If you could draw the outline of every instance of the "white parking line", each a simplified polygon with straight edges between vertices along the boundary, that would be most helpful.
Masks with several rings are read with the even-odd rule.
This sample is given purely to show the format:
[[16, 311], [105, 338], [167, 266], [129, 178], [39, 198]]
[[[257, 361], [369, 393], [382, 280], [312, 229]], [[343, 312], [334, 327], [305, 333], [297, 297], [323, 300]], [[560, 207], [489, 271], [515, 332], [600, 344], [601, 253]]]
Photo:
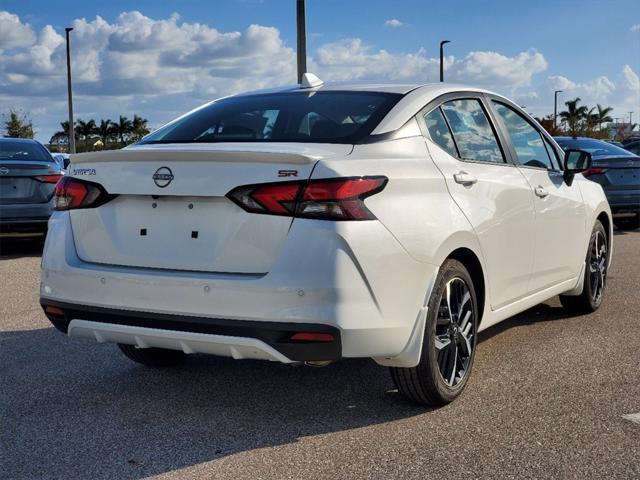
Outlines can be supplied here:
[[632, 422], [637, 423], [635, 424], [640, 424], [640, 413], [635, 413], [637, 414], [631, 414], [623, 415], [623, 418]]

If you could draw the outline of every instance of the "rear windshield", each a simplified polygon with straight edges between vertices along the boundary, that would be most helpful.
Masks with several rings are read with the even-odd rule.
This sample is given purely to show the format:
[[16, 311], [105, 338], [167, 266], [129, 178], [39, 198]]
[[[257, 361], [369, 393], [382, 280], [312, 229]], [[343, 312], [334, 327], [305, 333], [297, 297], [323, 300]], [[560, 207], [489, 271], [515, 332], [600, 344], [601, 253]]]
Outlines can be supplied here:
[[41, 145], [35, 142], [21, 142], [2, 139], [0, 142], [0, 160], [48, 161], [49, 162], [54, 161], [48, 153]]
[[292, 92], [231, 97], [217, 101], [155, 132], [144, 139], [140, 144], [169, 143], [255, 142], [299, 142], [352, 143], [368, 135], [403, 95], [373, 92], [350, 92], [336, 91], [302, 92]]
[[627, 150], [624, 149], [610, 143], [594, 139], [568, 139], [556, 138], [557, 143], [565, 150], [568, 149], [578, 149], [586, 151], [590, 153], [594, 156], [605, 156], [609, 155], [624, 156], [632, 156], [633, 154]]

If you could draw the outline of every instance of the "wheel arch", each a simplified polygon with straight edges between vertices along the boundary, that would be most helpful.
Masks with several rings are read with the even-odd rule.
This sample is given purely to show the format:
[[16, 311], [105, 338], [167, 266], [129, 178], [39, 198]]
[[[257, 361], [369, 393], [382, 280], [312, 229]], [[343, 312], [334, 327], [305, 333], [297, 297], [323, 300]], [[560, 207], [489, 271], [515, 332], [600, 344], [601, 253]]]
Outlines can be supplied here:
[[474, 288], [476, 292], [479, 316], [478, 324], [479, 326], [484, 315], [484, 311], [486, 303], [486, 287], [484, 270], [480, 260], [473, 250], [466, 247], [460, 247], [450, 253], [447, 258], [456, 260], [463, 264], [468, 271], [474, 284]]
[[[607, 243], [609, 252], [608, 253], [608, 261], [607, 268], [609, 268], [612, 262], [613, 244], [614, 235], [613, 232], [613, 217], [609, 205], [605, 201], [595, 209], [592, 215], [592, 219], [588, 227], [588, 236], [590, 236], [596, 221], [600, 221], [605, 229]], [[586, 250], [585, 255], [586, 257]]]

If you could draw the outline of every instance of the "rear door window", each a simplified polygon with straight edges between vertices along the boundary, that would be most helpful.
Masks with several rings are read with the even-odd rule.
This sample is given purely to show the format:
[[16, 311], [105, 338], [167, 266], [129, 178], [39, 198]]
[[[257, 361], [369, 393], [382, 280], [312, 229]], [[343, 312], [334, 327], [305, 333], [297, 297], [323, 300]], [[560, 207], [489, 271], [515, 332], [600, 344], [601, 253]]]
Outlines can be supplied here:
[[442, 105], [442, 110], [450, 127], [461, 159], [474, 161], [496, 163], [505, 163], [505, 159], [492, 126], [479, 100], [475, 99], [461, 99], [447, 102]]
[[451, 155], [455, 157], [459, 156], [450, 131], [440, 108], [436, 108], [436, 109], [425, 115], [424, 118], [429, 134], [430, 138], [437, 144]]

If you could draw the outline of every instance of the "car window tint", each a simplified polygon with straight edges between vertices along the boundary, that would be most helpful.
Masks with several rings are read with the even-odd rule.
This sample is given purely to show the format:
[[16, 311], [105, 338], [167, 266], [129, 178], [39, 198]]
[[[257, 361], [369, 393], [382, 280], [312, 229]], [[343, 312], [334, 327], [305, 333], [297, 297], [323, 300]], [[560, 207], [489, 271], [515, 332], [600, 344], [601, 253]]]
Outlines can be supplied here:
[[504, 122], [510, 136], [517, 155], [517, 160], [520, 165], [541, 168], [553, 169], [553, 165], [543, 141], [541, 134], [519, 113], [504, 104], [494, 101], [495, 109]]
[[504, 158], [491, 125], [479, 101], [475, 99], [464, 99], [451, 101], [443, 104], [441, 108], [451, 128], [456, 145], [463, 160], [469, 160], [498, 163], [504, 163]]
[[635, 144], [636, 143], [626, 146], [626, 149], [631, 152], [637, 155], [640, 155], [640, 143]]
[[0, 160], [40, 161], [54, 161], [48, 153], [41, 145], [35, 142], [16, 141], [1, 139], [0, 142]]
[[424, 116], [424, 120], [426, 124], [431, 139], [437, 144], [451, 155], [457, 157], [458, 153], [455, 145], [451, 136], [451, 133], [442, 114], [441, 110], [438, 108]]
[[140, 144], [169, 143], [255, 142], [305, 142], [352, 143], [370, 134], [378, 123], [400, 99], [403, 95], [379, 92], [323, 91], [311, 92], [297, 91], [257, 94], [224, 98], [188, 114], [145, 137]]

